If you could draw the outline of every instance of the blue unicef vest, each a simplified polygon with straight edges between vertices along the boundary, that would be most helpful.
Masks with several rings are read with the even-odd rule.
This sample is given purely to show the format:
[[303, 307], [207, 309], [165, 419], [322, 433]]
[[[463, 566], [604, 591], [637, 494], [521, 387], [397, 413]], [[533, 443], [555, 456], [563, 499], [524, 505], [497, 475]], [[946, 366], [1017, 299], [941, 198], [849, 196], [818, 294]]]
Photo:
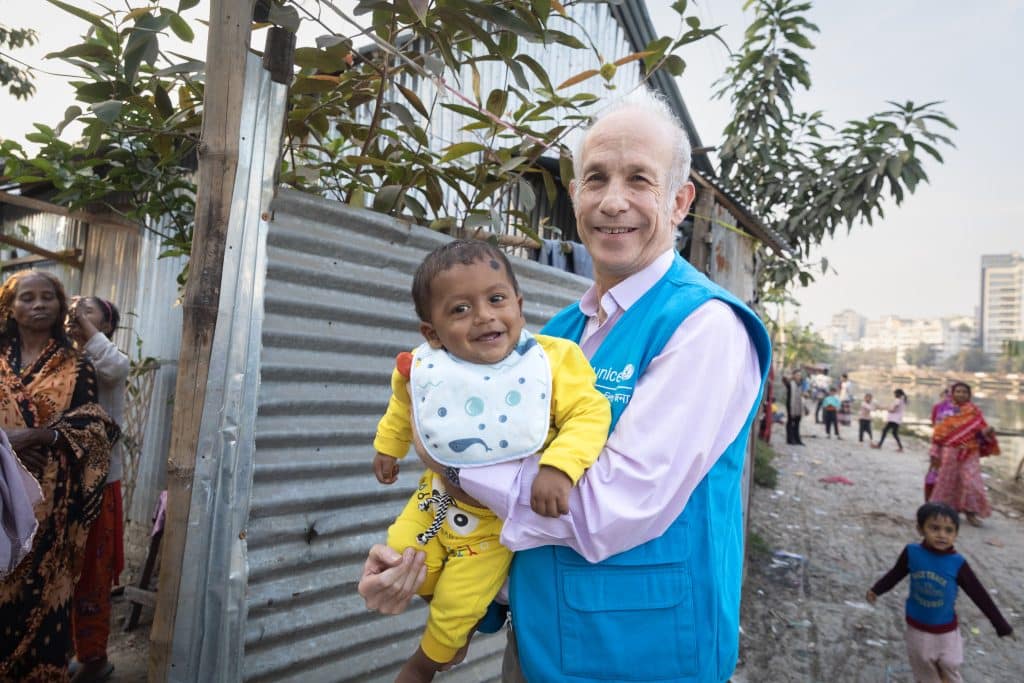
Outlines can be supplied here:
[[907, 546], [910, 583], [910, 590], [906, 603], [906, 615], [920, 623], [935, 626], [949, 624], [955, 622], [955, 603], [958, 591], [957, 576], [965, 559], [957, 553], [939, 553], [928, 550], [920, 544], [911, 544]]
[[[548, 546], [515, 553], [510, 573], [510, 598], [522, 669], [529, 683], [567, 683], [629, 681], [709, 682], [726, 680], [734, 670], [738, 651], [739, 611], [743, 550], [741, 479], [750, 425], [759, 403], [755, 401], [742, 430], [694, 491], [681, 514], [661, 537], [593, 565], [568, 548]], [[597, 386], [611, 401], [613, 427], [628, 404], [637, 381], [689, 313], [712, 298], [730, 304], [744, 324], [756, 348], [762, 371], [762, 388], [771, 360], [770, 342], [762, 322], [744, 304], [677, 256], [666, 275], [624, 313], [590, 361], [598, 377]], [[579, 341], [587, 319], [576, 304], [555, 315], [542, 333]], [[706, 388], [696, 386], [690, 394], [680, 391], [680, 400], [698, 400]], [[687, 378], [679, 378], [681, 389]]]

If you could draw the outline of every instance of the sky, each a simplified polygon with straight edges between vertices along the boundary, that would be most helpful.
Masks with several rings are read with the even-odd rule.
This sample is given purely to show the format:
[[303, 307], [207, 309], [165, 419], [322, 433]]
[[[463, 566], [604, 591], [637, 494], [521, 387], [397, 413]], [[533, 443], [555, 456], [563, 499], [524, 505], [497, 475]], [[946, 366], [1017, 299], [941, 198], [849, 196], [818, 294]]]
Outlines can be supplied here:
[[[936, 317], [973, 314], [978, 304], [981, 254], [1024, 252], [1024, 194], [1019, 187], [1024, 146], [1017, 122], [1024, 121], [1024, 88], [1020, 87], [1024, 58], [1024, 0], [860, 0], [830, 0], [815, 3], [807, 17], [821, 29], [812, 39], [817, 48], [804, 55], [810, 64], [812, 90], [797, 94], [796, 105], [805, 110], [823, 110], [826, 120], [836, 125], [886, 109], [886, 100], [943, 101], [940, 107], [960, 128], [952, 134], [957, 149], [942, 149], [945, 164], [925, 163], [930, 180], [898, 207], [891, 201], [885, 206], [886, 218], [871, 226], [860, 225], [823, 243], [811, 258], [827, 257], [835, 271], [793, 294], [801, 305], [795, 315], [821, 330], [835, 313], [850, 308], [866, 316]], [[709, 38], [682, 50], [687, 67], [678, 84], [704, 145], [718, 145], [730, 114], [728, 103], [712, 99], [713, 85], [728, 64], [728, 50], [720, 43]], [[71, 45], [84, 24], [42, 1], [0, 0], [0, 14], [5, 25], [36, 28], [41, 43], [15, 55], [36, 67], [66, 73], [59, 62], [42, 60], [44, 54]], [[25, 104], [2, 92], [0, 137], [22, 139], [36, 121], [57, 124], [73, 100], [67, 76], [38, 74], [36, 95]], [[706, 25], [723, 25], [722, 34], [731, 48], [738, 49], [751, 15], [742, 13], [743, 0], [691, 0], [690, 7]], [[678, 18], [667, 0], [646, 3], [658, 32], [675, 34]], [[95, 10], [92, 0], [74, 0], [76, 5]], [[204, 16], [205, 2], [186, 16]], [[202, 55], [203, 47], [193, 46], [188, 51]], [[130, 6], [142, 6], [141, 0], [129, 0]]]

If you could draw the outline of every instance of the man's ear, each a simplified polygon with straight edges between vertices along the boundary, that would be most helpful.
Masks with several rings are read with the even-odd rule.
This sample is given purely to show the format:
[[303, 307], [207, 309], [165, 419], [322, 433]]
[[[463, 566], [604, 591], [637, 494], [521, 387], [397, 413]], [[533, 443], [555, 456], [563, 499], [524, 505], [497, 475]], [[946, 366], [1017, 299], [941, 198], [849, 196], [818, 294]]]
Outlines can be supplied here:
[[428, 343], [433, 349], [440, 349], [444, 347], [433, 325], [430, 322], [420, 321], [420, 332]]
[[696, 193], [695, 187], [693, 183], [688, 181], [684, 183], [677, 192], [672, 205], [672, 214], [671, 219], [673, 225], [678, 225], [685, 219], [694, 200]]

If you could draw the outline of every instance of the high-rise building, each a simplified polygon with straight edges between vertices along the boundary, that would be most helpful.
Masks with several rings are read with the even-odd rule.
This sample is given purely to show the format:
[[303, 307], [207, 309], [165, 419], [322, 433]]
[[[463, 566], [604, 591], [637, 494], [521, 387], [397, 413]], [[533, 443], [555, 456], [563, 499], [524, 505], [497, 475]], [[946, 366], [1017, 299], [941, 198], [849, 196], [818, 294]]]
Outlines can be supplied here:
[[1019, 253], [1014, 252], [1010, 254], [982, 255], [981, 264], [980, 340], [982, 348], [986, 353], [997, 354], [1001, 352], [1006, 341], [1024, 340], [1024, 260]]
[[859, 341], [864, 335], [866, 318], [850, 308], [832, 316], [831, 324], [825, 330], [823, 336], [826, 342], [836, 349], [841, 349], [846, 345]]

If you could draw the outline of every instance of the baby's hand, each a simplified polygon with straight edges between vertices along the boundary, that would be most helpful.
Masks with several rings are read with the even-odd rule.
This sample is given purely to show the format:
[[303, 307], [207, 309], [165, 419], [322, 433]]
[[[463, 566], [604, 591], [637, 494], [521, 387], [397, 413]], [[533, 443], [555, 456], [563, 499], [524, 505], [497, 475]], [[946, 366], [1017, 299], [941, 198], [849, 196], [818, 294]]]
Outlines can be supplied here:
[[568, 475], [554, 467], [542, 465], [533, 483], [531, 493], [531, 506], [534, 512], [541, 516], [556, 517], [569, 512], [568, 497], [573, 484]]
[[383, 484], [393, 484], [397, 479], [399, 471], [399, 464], [396, 458], [377, 452], [374, 457], [373, 464], [374, 473], [378, 481]]
[[869, 589], [866, 594], [866, 598], [867, 602], [873, 605], [875, 604], [877, 598], [877, 594], [873, 591]]

